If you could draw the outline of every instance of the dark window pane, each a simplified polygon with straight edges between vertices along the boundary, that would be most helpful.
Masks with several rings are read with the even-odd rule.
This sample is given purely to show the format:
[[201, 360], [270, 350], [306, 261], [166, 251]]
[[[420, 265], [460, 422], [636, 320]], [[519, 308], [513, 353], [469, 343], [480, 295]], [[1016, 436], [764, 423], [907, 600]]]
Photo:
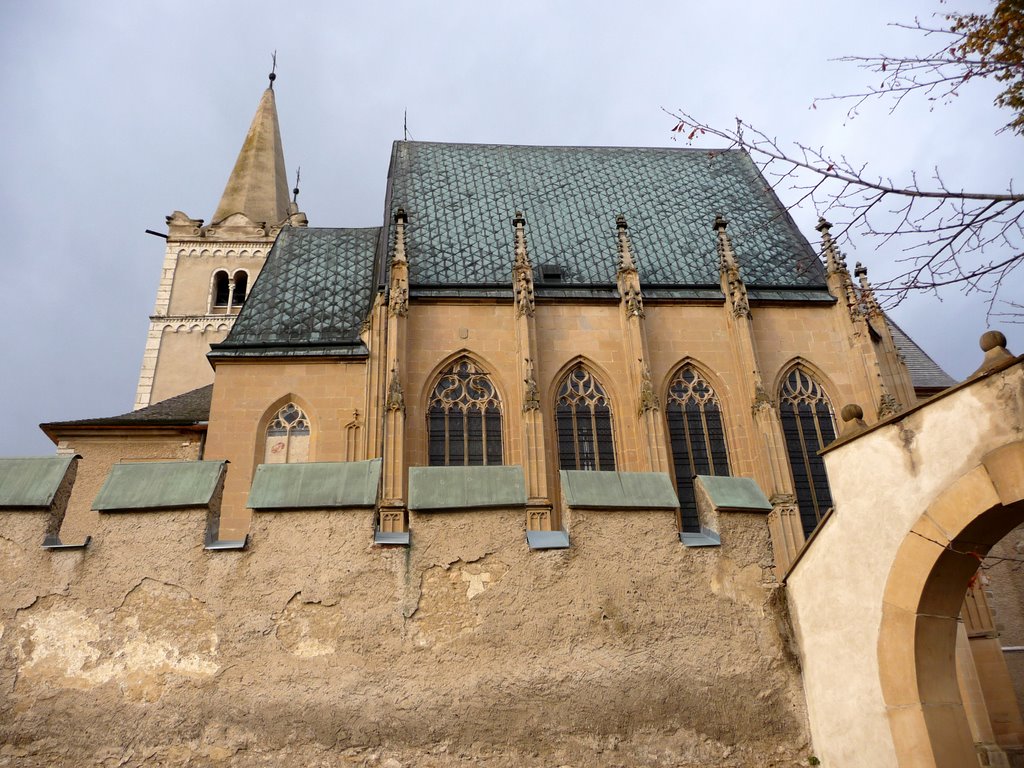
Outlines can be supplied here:
[[483, 417], [479, 409], [473, 408], [466, 412], [467, 438], [467, 444], [468, 452], [466, 462], [469, 465], [477, 466], [483, 464]]
[[247, 287], [247, 275], [244, 271], [235, 272], [234, 279], [234, 288], [232, 296], [232, 304], [239, 307], [244, 301], [246, 297]]
[[220, 271], [215, 274], [215, 289], [214, 291], [215, 295], [214, 306], [227, 306], [229, 299], [229, 279], [226, 272]]
[[497, 408], [492, 406], [487, 409], [486, 420], [486, 452], [488, 465], [501, 465], [503, 462], [502, 447], [502, 438], [501, 415]]

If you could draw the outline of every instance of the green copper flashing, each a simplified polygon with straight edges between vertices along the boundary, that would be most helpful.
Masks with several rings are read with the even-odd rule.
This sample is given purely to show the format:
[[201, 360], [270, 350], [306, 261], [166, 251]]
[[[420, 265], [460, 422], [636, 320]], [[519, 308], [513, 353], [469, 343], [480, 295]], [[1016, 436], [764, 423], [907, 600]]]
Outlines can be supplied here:
[[713, 506], [720, 511], [733, 511], [768, 512], [772, 511], [772, 506], [763, 492], [753, 479], [742, 477], [718, 476], [705, 476], [697, 475], [696, 480], [697, 484], [705, 490]]
[[666, 473], [655, 473], [561, 470], [560, 475], [563, 495], [569, 507], [621, 509], [678, 509], [679, 503], [671, 479]]
[[49, 508], [75, 456], [52, 457], [0, 458], [0, 508]]
[[409, 510], [430, 511], [483, 508], [525, 506], [527, 499], [523, 469], [519, 466], [461, 466], [457, 467], [410, 467], [409, 472]]
[[249, 508], [257, 510], [288, 509], [318, 509], [375, 506], [380, 481], [382, 460], [378, 459], [357, 462], [328, 462], [285, 464], [263, 464], [258, 466], [247, 502]]
[[124, 511], [197, 507], [208, 506], [216, 490], [227, 461], [183, 461], [179, 462], [151, 462], [118, 464], [113, 466], [92, 507], [96, 511]]

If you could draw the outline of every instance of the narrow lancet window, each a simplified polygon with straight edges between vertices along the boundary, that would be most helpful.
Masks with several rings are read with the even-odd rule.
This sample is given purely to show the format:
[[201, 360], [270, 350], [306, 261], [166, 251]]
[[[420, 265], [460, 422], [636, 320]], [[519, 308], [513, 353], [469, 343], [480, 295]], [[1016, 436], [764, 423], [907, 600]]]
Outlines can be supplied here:
[[214, 276], [214, 294], [213, 307], [224, 308], [229, 307], [230, 297], [230, 287], [228, 274], [224, 271], [217, 271]]
[[309, 420], [304, 412], [295, 403], [289, 403], [279, 410], [268, 426], [266, 433], [264, 463], [272, 464], [281, 463], [301, 463], [309, 460], [309, 455], [311, 432]]
[[240, 270], [235, 272], [232, 279], [233, 283], [233, 289], [231, 299], [231, 306], [236, 309], [241, 307], [246, 298], [247, 288], [247, 280], [248, 276], [245, 271]]
[[704, 378], [691, 366], [687, 365], [678, 372], [669, 386], [666, 402], [666, 411], [676, 484], [680, 505], [682, 531], [699, 533], [700, 529], [694, 487], [694, 476], [699, 475], [730, 475], [721, 408], [717, 395]]
[[461, 359], [441, 374], [428, 405], [428, 460], [430, 466], [456, 466], [501, 465], [503, 461], [501, 403], [498, 395], [488, 376], [467, 359]]
[[787, 375], [780, 390], [780, 414], [804, 535], [809, 536], [832, 505], [829, 486], [823, 460], [817, 453], [835, 439], [834, 416], [832, 406], [818, 382], [804, 369], [796, 367]]
[[609, 399], [601, 385], [585, 367], [578, 366], [565, 377], [557, 393], [555, 415], [558, 440], [559, 468], [566, 470], [592, 470], [615, 471], [615, 461], [611, 409]]

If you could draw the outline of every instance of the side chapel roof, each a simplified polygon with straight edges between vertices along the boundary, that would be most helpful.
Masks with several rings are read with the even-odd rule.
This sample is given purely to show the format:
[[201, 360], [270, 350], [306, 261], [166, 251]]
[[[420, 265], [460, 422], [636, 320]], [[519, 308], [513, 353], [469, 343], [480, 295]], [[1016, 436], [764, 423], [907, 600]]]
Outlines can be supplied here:
[[280, 356], [366, 355], [368, 351], [360, 337], [361, 327], [370, 307], [373, 291], [373, 265], [381, 228], [342, 229], [286, 227], [281, 231], [228, 336], [222, 343], [212, 345], [211, 357]]

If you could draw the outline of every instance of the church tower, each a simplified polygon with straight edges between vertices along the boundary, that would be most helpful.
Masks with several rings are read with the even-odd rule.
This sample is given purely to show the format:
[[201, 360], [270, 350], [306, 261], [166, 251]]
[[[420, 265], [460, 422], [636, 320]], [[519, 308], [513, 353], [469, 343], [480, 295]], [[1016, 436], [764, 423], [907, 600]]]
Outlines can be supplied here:
[[208, 225], [177, 210], [167, 218], [168, 231], [164, 263], [142, 364], [134, 406], [135, 410], [213, 382], [214, 373], [205, 359], [211, 345], [225, 339], [282, 226], [307, 226], [306, 216], [299, 211], [294, 198], [289, 202], [287, 178], [273, 85], [276, 77], [272, 72], [269, 85], [262, 96], [213, 218]]

